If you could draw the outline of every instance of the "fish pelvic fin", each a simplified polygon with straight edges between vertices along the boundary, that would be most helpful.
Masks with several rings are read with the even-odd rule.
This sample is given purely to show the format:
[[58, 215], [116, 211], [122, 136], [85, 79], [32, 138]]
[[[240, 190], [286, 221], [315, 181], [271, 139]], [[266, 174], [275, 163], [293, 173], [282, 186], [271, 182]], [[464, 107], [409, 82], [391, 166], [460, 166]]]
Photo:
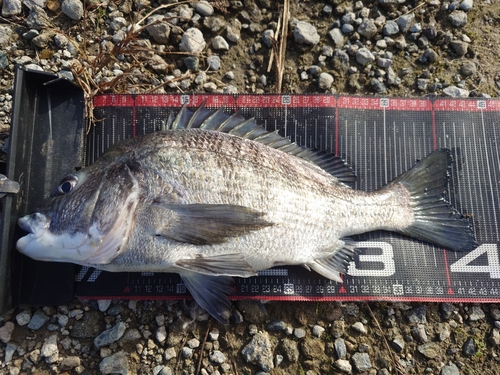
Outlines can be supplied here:
[[196, 302], [212, 316], [222, 324], [228, 324], [231, 313], [231, 303], [228, 296], [233, 294], [233, 289], [234, 281], [232, 277], [226, 276], [212, 276], [184, 270], [178, 271], [184, 283]]
[[232, 237], [237, 237], [265, 227], [274, 225], [262, 218], [263, 213], [244, 206], [225, 204], [166, 204], [158, 203], [171, 212], [174, 212], [174, 219], [168, 226], [162, 229], [159, 235], [179, 242], [188, 243], [195, 245], [209, 245], [223, 243]]
[[257, 273], [248, 262], [241, 253], [234, 253], [232, 254], [226, 254], [211, 256], [207, 256], [199, 255], [191, 259], [180, 260], [175, 263], [177, 267], [191, 271], [209, 275], [220, 276], [218, 275], [230, 276], [247, 277], [256, 276]]
[[414, 238], [433, 243], [450, 250], [459, 251], [470, 251], [478, 246], [471, 223], [446, 201], [444, 194], [448, 181], [452, 159], [450, 150], [442, 148], [433, 152], [408, 171], [395, 179], [391, 184], [399, 184], [405, 187], [410, 195], [410, 203], [414, 216], [414, 221], [412, 225], [400, 231], [404, 234]]

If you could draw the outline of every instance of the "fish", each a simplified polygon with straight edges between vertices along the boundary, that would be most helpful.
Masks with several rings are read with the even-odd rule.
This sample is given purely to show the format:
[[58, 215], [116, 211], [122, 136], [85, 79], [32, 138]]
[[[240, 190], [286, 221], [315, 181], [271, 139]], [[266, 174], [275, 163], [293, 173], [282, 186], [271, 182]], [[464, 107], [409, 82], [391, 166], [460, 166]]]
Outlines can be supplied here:
[[171, 272], [179, 274], [195, 301], [221, 323], [227, 324], [231, 315], [231, 296], [235, 277], [247, 278], [274, 266], [300, 265], [338, 283], [358, 250], [351, 236], [377, 230], [392, 231], [454, 251], [469, 251], [478, 246], [471, 223], [444, 198], [453, 157], [449, 149], [437, 149], [421, 160], [412, 168], [376, 191], [368, 192], [351, 188], [356, 175], [343, 159], [333, 154], [300, 146], [274, 132], [267, 131], [252, 118], [247, 120], [239, 111], [228, 115], [223, 108], [211, 111], [204, 104], [191, 110], [185, 104], [174, 117], [172, 113], [164, 122], [164, 130], [122, 141], [114, 145], [91, 165], [64, 177], [50, 196], [34, 211], [18, 220], [18, 225], [28, 233], [17, 241], [17, 250], [39, 261], [68, 262], [112, 272]]

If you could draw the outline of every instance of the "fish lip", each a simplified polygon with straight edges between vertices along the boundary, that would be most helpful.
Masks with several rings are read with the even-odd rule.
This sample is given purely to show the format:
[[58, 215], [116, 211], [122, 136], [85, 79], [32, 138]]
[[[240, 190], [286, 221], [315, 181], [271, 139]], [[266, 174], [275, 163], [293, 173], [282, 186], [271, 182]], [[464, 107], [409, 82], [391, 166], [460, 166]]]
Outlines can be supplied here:
[[51, 220], [48, 216], [40, 213], [32, 213], [34, 214], [27, 215], [21, 218], [19, 218], [17, 222], [20, 228], [27, 232], [29, 237], [36, 239], [41, 237], [49, 227]]

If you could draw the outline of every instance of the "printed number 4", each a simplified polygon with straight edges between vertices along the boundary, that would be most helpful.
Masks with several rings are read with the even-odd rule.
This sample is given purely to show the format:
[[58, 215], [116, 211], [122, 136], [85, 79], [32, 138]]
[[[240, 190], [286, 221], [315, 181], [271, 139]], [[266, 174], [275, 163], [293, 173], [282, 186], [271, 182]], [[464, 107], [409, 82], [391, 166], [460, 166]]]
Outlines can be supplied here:
[[[497, 246], [496, 244], [483, 244], [454, 263], [450, 267], [451, 272], [476, 273], [489, 273], [491, 279], [496, 279], [500, 278], [500, 264]], [[487, 265], [471, 265], [471, 263], [483, 254], [487, 254]]]

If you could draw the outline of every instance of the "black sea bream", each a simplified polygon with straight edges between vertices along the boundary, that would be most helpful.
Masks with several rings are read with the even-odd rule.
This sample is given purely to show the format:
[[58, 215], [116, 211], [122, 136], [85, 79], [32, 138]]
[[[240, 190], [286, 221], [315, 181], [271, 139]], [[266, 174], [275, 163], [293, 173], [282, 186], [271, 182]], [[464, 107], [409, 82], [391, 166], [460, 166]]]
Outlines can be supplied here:
[[300, 147], [275, 133], [269, 132], [238, 114], [229, 115], [220, 110], [213, 113], [202, 105], [193, 114], [184, 106], [175, 119], [168, 118], [167, 130], [128, 140], [115, 145], [91, 166], [65, 177], [53, 195], [31, 214], [19, 219], [19, 224], [28, 234], [16, 243], [19, 251], [37, 260], [75, 263], [113, 272], [138, 271], [179, 273], [195, 300], [220, 322], [227, 324], [231, 307], [228, 296], [232, 291], [232, 277], [251, 277], [259, 271], [278, 265], [303, 265], [330, 279], [341, 282], [340, 273], [344, 273], [356, 249], [349, 236], [380, 229], [397, 232], [456, 251], [469, 251], [477, 246], [471, 226], [443, 197], [451, 161], [450, 151], [443, 149], [433, 152], [410, 170], [374, 193], [355, 190], [345, 185], [355, 177], [349, 167], [339, 158]]

